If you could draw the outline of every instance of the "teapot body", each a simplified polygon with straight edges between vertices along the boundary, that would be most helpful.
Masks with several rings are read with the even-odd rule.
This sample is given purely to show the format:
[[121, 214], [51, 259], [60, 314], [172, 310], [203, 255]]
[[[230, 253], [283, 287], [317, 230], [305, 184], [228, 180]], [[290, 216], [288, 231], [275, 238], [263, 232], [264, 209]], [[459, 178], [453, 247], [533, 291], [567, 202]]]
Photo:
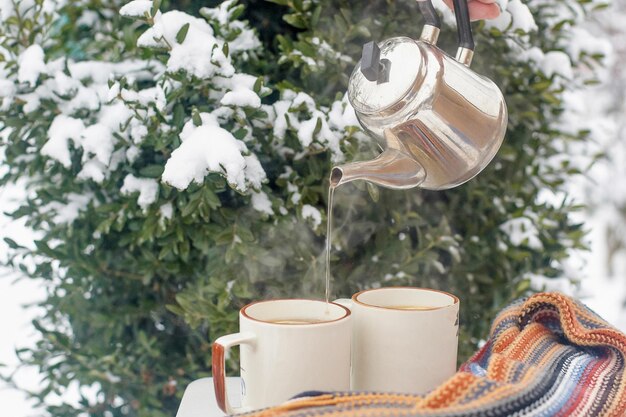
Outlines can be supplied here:
[[476, 176], [495, 156], [504, 138], [508, 118], [506, 104], [499, 88], [491, 80], [476, 73], [435, 46], [424, 41], [405, 38], [391, 38], [380, 45], [381, 55], [404, 54], [404, 65], [390, 65], [388, 77], [392, 80], [401, 80], [393, 84], [378, 83], [375, 87], [360, 85], [366, 82], [359, 74], [360, 64], [355, 68], [348, 92], [349, 99], [363, 128], [385, 147], [385, 136], [393, 136], [405, 155], [416, 160], [424, 168], [425, 176], [419, 187], [435, 190], [448, 189], [462, 184]]

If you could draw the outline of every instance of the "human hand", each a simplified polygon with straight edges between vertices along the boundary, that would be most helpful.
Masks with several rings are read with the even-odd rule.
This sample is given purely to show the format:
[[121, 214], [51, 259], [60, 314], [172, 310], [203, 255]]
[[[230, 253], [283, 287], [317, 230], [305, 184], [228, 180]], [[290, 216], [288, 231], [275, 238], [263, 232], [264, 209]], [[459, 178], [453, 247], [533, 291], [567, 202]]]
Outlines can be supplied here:
[[[484, 19], [494, 19], [500, 15], [500, 9], [495, 0], [467, 0], [470, 18], [472, 21]], [[453, 0], [444, 0], [445, 4], [453, 10]]]

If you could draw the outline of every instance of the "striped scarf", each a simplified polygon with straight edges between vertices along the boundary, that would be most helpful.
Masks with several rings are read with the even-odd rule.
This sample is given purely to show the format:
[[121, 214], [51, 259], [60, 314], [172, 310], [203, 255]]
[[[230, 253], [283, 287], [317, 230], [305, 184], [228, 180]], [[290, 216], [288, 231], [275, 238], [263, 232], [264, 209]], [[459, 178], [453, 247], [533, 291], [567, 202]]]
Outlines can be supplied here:
[[580, 302], [558, 293], [541, 293], [524, 300], [517, 300], [499, 313], [492, 326], [489, 340], [457, 373], [440, 386], [424, 396], [386, 393], [350, 392], [326, 393], [309, 393], [276, 407], [249, 414], [255, 417], [388, 417], [393, 416], [486, 417], [539, 416], [626, 417], [626, 335], [613, 328]]

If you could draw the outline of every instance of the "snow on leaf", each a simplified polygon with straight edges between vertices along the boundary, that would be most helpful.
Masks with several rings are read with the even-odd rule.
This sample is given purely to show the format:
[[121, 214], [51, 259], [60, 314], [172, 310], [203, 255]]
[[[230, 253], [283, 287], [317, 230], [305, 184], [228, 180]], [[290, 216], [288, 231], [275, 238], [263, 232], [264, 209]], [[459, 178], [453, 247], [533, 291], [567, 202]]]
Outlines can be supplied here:
[[235, 10], [232, 5], [237, 1], [235, 0], [225, 0], [218, 6], [214, 8], [202, 8], [200, 13], [206, 16], [215, 19], [222, 26], [226, 26], [231, 19], [231, 15]]
[[41, 149], [41, 153], [58, 161], [68, 169], [71, 165], [71, 158], [69, 146], [69, 140], [71, 139], [78, 144], [82, 133], [85, 127], [81, 120], [69, 117], [61, 114], [55, 117], [48, 131], [48, 140]]
[[543, 249], [543, 245], [540, 239], [538, 230], [532, 220], [526, 217], [520, 217], [511, 219], [500, 225], [500, 230], [507, 234], [511, 242], [515, 246], [525, 245], [532, 249], [539, 250]]
[[162, 219], [170, 220], [173, 216], [174, 211], [172, 203], [168, 202], [160, 206], [159, 211], [159, 213]]
[[356, 116], [355, 110], [349, 102], [346, 94], [343, 99], [335, 101], [331, 106], [331, 110], [328, 114], [328, 121], [331, 128], [341, 131], [345, 130], [348, 126], [361, 126]]
[[56, 201], [50, 203], [43, 207], [42, 208], [42, 212], [48, 212], [53, 213], [52, 221], [57, 224], [72, 223], [79, 215], [81, 211], [85, 209], [93, 198], [93, 195], [89, 193], [83, 194], [69, 193], [65, 198], [68, 202], [63, 203]]
[[184, 141], [171, 155], [165, 166], [162, 178], [164, 182], [182, 190], [187, 188], [191, 182], [202, 183], [207, 173], [214, 172], [222, 174], [233, 188], [244, 191], [250, 186], [257, 187], [265, 180], [265, 173], [255, 155], [244, 156], [248, 151], [246, 146], [242, 141], [238, 140], [229, 132], [219, 126], [209, 125], [204, 125], [194, 129], [192, 133], [188, 133]]
[[138, 178], [131, 174], [130, 174], [125, 177], [122, 188], [120, 190], [123, 195], [130, 195], [139, 191], [139, 194], [137, 202], [140, 207], [145, 210], [153, 203], [157, 200], [159, 186], [157, 180], [149, 178]]
[[[165, 47], [169, 49], [169, 58], [166, 65], [169, 72], [183, 71], [189, 75], [204, 79], [217, 75], [231, 76], [235, 73], [230, 61], [222, 52], [223, 41], [216, 38], [210, 25], [205, 21], [182, 12], [174, 10], [162, 14], [158, 12], [154, 19], [154, 25], [139, 37], [137, 44], [143, 47]], [[180, 30], [189, 24], [185, 37], [179, 36]], [[182, 42], [177, 42], [177, 36]]]
[[18, 82], [23, 83], [27, 83], [31, 86], [35, 86], [40, 74], [46, 72], [46, 65], [44, 61], [44, 52], [41, 46], [37, 44], [33, 44], [24, 50], [20, 55], [18, 59]]
[[112, 104], [102, 106], [99, 116], [99, 122], [114, 131], [119, 130], [121, 126], [127, 123], [129, 119], [133, 116], [133, 112], [122, 102], [116, 102]]
[[507, 11], [511, 14], [513, 22], [512, 28], [510, 29], [514, 31], [519, 29], [527, 33], [534, 31], [538, 29], [537, 25], [531, 12], [527, 5], [523, 3], [519, 0], [510, 0], [507, 6]]
[[311, 221], [313, 228], [316, 229], [321, 225], [322, 221], [322, 217], [320, 211], [315, 207], [308, 204], [302, 205], [302, 217], [307, 220]]
[[94, 155], [97, 160], [105, 166], [109, 164], [112, 152], [113, 152], [116, 141], [109, 127], [99, 123], [97, 123], [84, 129], [81, 135], [81, 144], [84, 150], [83, 157], [83, 161], [90, 159], [91, 155]]
[[500, 32], [504, 32], [511, 27], [512, 19], [511, 15], [507, 10], [503, 10], [498, 17], [493, 19], [489, 19], [485, 21], [485, 27], [489, 29], [494, 28], [500, 31]]
[[108, 80], [116, 77], [123, 76], [129, 81], [154, 80], [154, 71], [160, 69], [161, 65], [155, 61], [147, 62], [143, 60], [127, 60], [122, 62], [90, 61], [84, 61], [78, 62], [68, 61], [67, 66], [70, 73], [71, 77], [77, 80], [88, 80], [95, 84], [106, 84]]
[[107, 170], [106, 166], [97, 160], [93, 159], [88, 161], [84, 163], [82, 168], [76, 177], [82, 180], [92, 180], [97, 183], [101, 183], [106, 177]]
[[567, 79], [572, 79], [574, 74], [573, 73], [571, 62], [569, 56], [563, 52], [559, 51], [548, 51], [545, 55], [543, 60], [540, 65], [541, 69], [548, 78], [556, 74], [557, 74]]
[[73, 78], [68, 76], [61, 71], [57, 71], [54, 75], [54, 84], [53, 91], [59, 95], [64, 96], [69, 96], [73, 95], [82, 87], [81, 83], [77, 80]]
[[142, 18], [150, 14], [153, 4], [152, 0], [133, 0], [128, 3], [120, 8], [119, 12], [122, 16], [138, 18]]
[[[244, 107], [250, 107], [257, 108], [261, 107], [261, 99], [254, 91], [254, 86], [258, 78], [247, 74], [235, 74], [229, 78], [221, 78], [216, 79], [216, 85], [220, 86], [229, 90], [220, 101], [221, 104], [226, 105], [230, 105]], [[270, 91], [265, 87], [263, 91]]]
[[264, 213], [270, 216], [274, 215], [274, 211], [272, 207], [272, 204], [268, 196], [265, 192], [260, 191], [258, 192], [253, 192], [252, 195], [251, 201], [253, 208], [262, 213]]

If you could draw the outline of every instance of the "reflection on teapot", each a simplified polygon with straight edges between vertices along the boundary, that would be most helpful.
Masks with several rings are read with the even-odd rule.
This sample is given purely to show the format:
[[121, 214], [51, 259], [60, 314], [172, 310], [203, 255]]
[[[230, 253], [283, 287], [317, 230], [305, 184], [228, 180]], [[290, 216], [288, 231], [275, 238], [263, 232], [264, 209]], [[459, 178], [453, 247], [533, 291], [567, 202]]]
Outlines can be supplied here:
[[364, 46], [363, 57], [353, 72], [348, 86], [348, 97], [363, 128], [386, 148], [375, 160], [351, 163], [333, 168], [331, 175], [331, 187], [358, 179], [362, 179], [388, 188], [401, 189], [419, 187], [435, 190], [448, 189], [462, 184], [471, 179], [484, 169], [496, 154], [504, 138], [507, 124], [507, 110], [503, 95], [495, 83], [469, 69], [473, 53], [473, 43], [466, 0], [454, 0], [460, 44], [455, 60], [436, 46], [440, 23], [430, 0], [417, 1], [427, 22], [419, 40], [402, 37], [391, 38], [378, 45], [372, 41]]

